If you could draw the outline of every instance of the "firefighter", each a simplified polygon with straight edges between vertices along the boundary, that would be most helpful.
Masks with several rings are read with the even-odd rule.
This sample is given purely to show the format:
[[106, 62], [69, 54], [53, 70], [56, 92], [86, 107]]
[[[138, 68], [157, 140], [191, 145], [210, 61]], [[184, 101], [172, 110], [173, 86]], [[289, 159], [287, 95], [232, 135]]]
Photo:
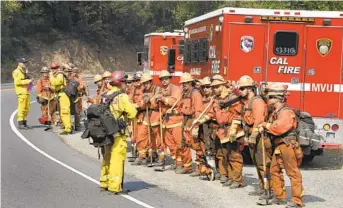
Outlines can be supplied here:
[[[100, 182], [100, 186], [101, 190], [107, 190], [115, 194], [124, 193], [127, 191], [123, 189], [124, 165], [126, 157], [126, 153], [127, 145], [126, 138], [128, 135], [128, 131], [120, 131], [114, 135], [114, 139], [113, 143], [109, 148], [109, 150], [104, 152], [103, 159], [101, 167]], [[136, 115], [137, 111], [134, 105], [129, 99], [127, 94], [123, 93], [114, 98], [110, 106], [110, 110], [114, 117], [117, 119], [121, 118], [126, 119], [133, 119]], [[106, 93], [106, 97], [122, 89], [124, 74], [122, 71], [114, 71], [106, 84], [110, 90]]]
[[[171, 83], [172, 75], [166, 70], [162, 70], [159, 76], [159, 79], [162, 85], [160, 90], [156, 97], [155, 101], [157, 105], [161, 105], [162, 118], [162, 125], [164, 134], [162, 139], [164, 139], [166, 147], [169, 148], [171, 156], [173, 162], [168, 169], [171, 170], [175, 170], [177, 166], [182, 168], [183, 164], [182, 157], [183, 159], [183, 152], [181, 146], [182, 128], [181, 130], [182, 120], [182, 115], [178, 114], [175, 107], [179, 102], [181, 98], [182, 92], [182, 88]], [[163, 153], [164, 153], [164, 148]]]
[[[159, 111], [158, 106], [154, 104], [156, 94], [160, 91], [160, 87], [152, 84], [152, 76], [149, 74], [145, 74], [141, 77], [140, 82], [143, 87], [143, 98], [139, 104], [139, 109], [144, 110], [144, 115], [143, 124], [138, 132], [136, 143], [137, 150], [139, 151], [139, 156], [135, 162], [131, 165], [138, 165], [142, 163], [153, 162], [157, 157], [157, 148], [160, 148], [160, 131], [159, 126], [160, 122], [159, 117]], [[153, 158], [153, 161], [147, 160], [147, 155], [149, 157], [148, 159]]]
[[55, 107], [54, 105], [53, 94], [50, 87], [49, 75], [50, 69], [49, 71], [48, 67], [43, 67], [40, 72], [41, 72], [42, 76], [37, 82], [37, 102], [41, 104], [41, 117], [39, 120], [41, 124], [51, 125], [52, 122], [51, 117], [53, 110], [54, 112]]
[[70, 63], [68, 65], [71, 69], [71, 78], [78, 82], [79, 84], [77, 88], [77, 96], [74, 102], [75, 108], [75, 131], [80, 131], [81, 129], [80, 118], [83, 107], [82, 104], [82, 98], [85, 93], [86, 87], [84, 82], [82, 78], [79, 74], [80, 71], [79, 70], [74, 64]]
[[[139, 104], [143, 102], [143, 94], [144, 88], [140, 81], [142, 76], [142, 72], [136, 72], [133, 77], [133, 84], [134, 88], [129, 96], [132, 100], [136, 107], [138, 112], [137, 113], [136, 118], [134, 124], [134, 137], [130, 138], [133, 140], [131, 142], [136, 144], [139, 139], [137, 135], [141, 134], [140, 132], [144, 131], [143, 121], [145, 113], [145, 109], [141, 108]], [[143, 145], [141, 150], [141, 148], [137, 148], [138, 153], [138, 157], [133, 161], [132, 165], [146, 165], [147, 163], [146, 157], [147, 151]]]
[[18, 127], [20, 129], [30, 129], [31, 127], [27, 125], [27, 116], [30, 110], [30, 93], [28, 89], [28, 86], [33, 83], [33, 79], [29, 79], [31, 78], [27, 75], [26, 67], [25, 63], [27, 62], [25, 58], [20, 58], [17, 60], [18, 64], [17, 68], [12, 72], [12, 76], [14, 80], [15, 90], [18, 100], [18, 111], [17, 115]]
[[60, 116], [62, 123], [64, 127], [64, 131], [59, 134], [61, 135], [72, 134], [72, 126], [70, 110], [70, 102], [69, 98], [64, 91], [64, 90], [67, 85], [67, 79], [60, 66], [58, 65], [54, 62], [52, 62], [50, 68], [52, 70], [49, 75], [50, 82], [52, 91], [54, 92], [54, 97], [57, 97], [58, 102], [57, 107], [59, 108]]
[[99, 104], [100, 102], [102, 89], [103, 87], [103, 79], [101, 75], [100, 74], [96, 74], [93, 79], [94, 84], [96, 84], [98, 88], [96, 92], [96, 94], [95, 98], [88, 97], [88, 102], [94, 104]]
[[126, 92], [128, 95], [132, 93], [131, 92], [133, 89], [133, 83], [132, 85], [133, 81], [133, 76], [129, 75], [127, 75], [127, 77], [125, 81], [127, 87], [126, 88]]
[[182, 145], [184, 149], [185, 154], [183, 158], [183, 169], [177, 166], [176, 174], [187, 174], [193, 172], [192, 167], [192, 160], [191, 156], [190, 147], [196, 151], [196, 163], [199, 164], [202, 160], [198, 157], [201, 156], [203, 152], [202, 151], [200, 142], [198, 137], [199, 129], [198, 125], [194, 126], [194, 128], [190, 130], [190, 128], [195, 118], [197, 118], [202, 112], [204, 108], [203, 102], [203, 98], [199, 90], [195, 88], [195, 81], [191, 74], [184, 72], [181, 78], [180, 82], [183, 88], [183, 93], [182, 98], [180, 104], [180, 110], [183, 116], [183, 120], [182, 127], [183, 131], [182, 138]]
[[303, 195], [302, 176], [299, 167], [302, 161], [303, 153], [299, 144], [296, 139], [297, 135], [296, 129], [297, 127], [297, 119], [293, 109], [292, 109], [286, 105], [286, 100], [287, 86], [274, 83], [266, 87], [267, 93], [267, 105], [273, 109], [273, 111], [268, 122], [264, 122], [258, 126], [261, 131], [265, 130], [271, 137], [273, 145], [275, 148], [270, 166], [271, 182], [273, 191], [276, 198], [274, 202], [277, 204], [286, 204], [286, 192], [284, 179], [282, 169], [285, 169], [286, 173], [290, 179], [292, 195], [292, 201], [285, 206], [289, 208], [294, 207], [301, 207], [303, 204]]
[[107, 88], [108, 85], [105, 83], [108, 83], [110, 81], [111, 73], [109, 71], [105, 71], [102, 76], [103, 78], [103, 83], [104, 87], [102, 93], [109, 91], [110, 89]]
[[[268, 116], [267, 107], [265, 101], [261, 97], [256, 95], [256, 86], [254, 80], [250, 76], [244, 75], [239, 80], [238, 85], [242, 98], [241, 102], [244, 106], [244, 113], [243, 117], [245, 125], [245, 135], [248, 139], [249, 148], [251, 157], [254, 164], [256, 168], [259, 181], [259, 189], [256, 194], [261, 195], [260, 203], [265, 202], [264, 188], [270, 185], [268, 183], [264, 186], [263, 178], [265, 174], [269, 175], [269, 169], [271, 160], [272, 148], [270, 139], [268, 137], [264, 137], [264, 149], [262, 149], [261, 141], [261, 137], [260, 133], [258, 129], [258, 125], [262, 124], [266, 120]], [[264, 173], [263, 164], [263, 151], [266, 153], [265, 162], [267, 168], [267, 172], [268, 173]], [[267, 189], [269, 190], [269, 186]]]

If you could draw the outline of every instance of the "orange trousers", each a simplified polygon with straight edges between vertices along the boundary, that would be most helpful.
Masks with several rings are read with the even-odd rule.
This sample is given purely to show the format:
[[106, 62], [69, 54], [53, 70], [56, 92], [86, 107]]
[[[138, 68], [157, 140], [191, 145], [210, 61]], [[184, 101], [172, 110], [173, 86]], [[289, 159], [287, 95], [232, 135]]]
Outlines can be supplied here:
[[241, 154], [241, 147], [240, 149], [241, 143], [242, 142], [236, 141], [231, 143], [231, 142], [224, 143], [223, 146], [226, 146], [228, 154], [227, 160], [228, 166], [227, 172], [228, 174], [229, 180], [235, 181], [236, 182], [240, 184], [243, 184], [243, 173], [242, 175], [243, 169], [243, 157]]
[[167, 128], [165, 131], [165, 142], [171, 153], [172, 157], [175, 161], [176, 166], [183, 166], [185, 170], [193, 169], [192, 168], [192, 160], [190, 148], [186, 147], [182, 147], [182, 141], [181, 143], [182, 137], [182, 129], [180, 125], [179, 127], [171, 128]]
[[[262, 191], [264, 188], [264, 184], [263, 179], [264, 175], [263, 166], [263, 157], [262, 142], [261, 138], [259, 138], [257, 143], [255, 144], [249, 144], [249, 149], [251, 157], [257, 171], [257, 173], [259, 181], [259, 186]], [[272, 157], [272, 146], [270, 138], [264, 137], [265, 154], [266, 158], [265, 157], [267, 175], [269, 176], [268, 180], [270, 181], [270, 165]], [[267, 185], [269, 189], [270, 182]]]
[[186, 144], [192, 148], [196, 153], [196, 157], [195, 161], [197, 165], [197, 170], [195, 171], [201, 172], [202, 169], [203, 171], [204, 172], [208, 172], [202, 167], [204, 166], [204, 162], [201, 158], [200, 156], [204, 154], [205, 154], [205, 145], [203, 141], [197, 138], [193, 138], [191, 132], [187, 131], [183, 131], [184, 136], [186, 141]]
[[228, 152], [226, 146], [223, 144], [221, 144], [220, 140], [217, 136], [215, 139], [216, 158], [218, 162], [218, 167], [220, 175], [223, 176], [228, 176], [228, 162], [227, 164], [228, 158], [227, 160]]
[[149, 130], [147, 125], [142, 124], [138, 129], [138, 134], [136, 140], [136, 146], [139, 154], [139, 158], [146, 158], [148, 154], [148, 151], [151, 147], [152, 151], [152, 152], [156, 152], [156, 147], [157, 145], [160, 149], [161, 144], [160, 141], [161, 141], [160, 132], [159, 126], [155, 126], [150, 128], [150, 139], [149, 136]]
[[298, 205], [302, 205], [303, 188], [302, 185], [302, 176], [298, 167], [301, 163], [301, 158], [296, 156], [302, 153], [301, 149], [298, 143], [296, 141], [292, 144], [288, 144], [282, 143], [277, 146], [272, 157], [270, 173], [271, 173], [272, 187], [277, 199], [286, 199], [286, 194], [284, 178], [283, 174], [282, 169], [285, 169], [287, 176], [290, 178], [292, 195], [292, 201]]
[[56, 106], [57, 108], [55, 100], [51, 100], [50, 102], [45, 104], [44, 106], [42, 103], [41, 108], [41, 113], [42, 117], [46, 117], [49, 118], [49, 113], [51, 117], [51, 121], [53, 124], [54, 120], [53, 122], [53, 116], [52, 116], [55, 111], [56, 111]]

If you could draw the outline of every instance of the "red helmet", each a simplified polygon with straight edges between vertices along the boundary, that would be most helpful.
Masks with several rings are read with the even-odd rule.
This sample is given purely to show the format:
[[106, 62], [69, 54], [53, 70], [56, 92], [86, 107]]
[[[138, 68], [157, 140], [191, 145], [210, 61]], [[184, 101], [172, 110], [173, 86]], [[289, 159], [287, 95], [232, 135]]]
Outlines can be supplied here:
[[125, 76], [123, 71], [117, 70], [112, 73], [110, 78], [111, 80], [110, 84], [113, 85], [120, 85], [122, 81], [123, 83], [124, 79], [124, 75]]
[[55, 69], [59, 67], [59, 65], [54, 62], [53, 61], [50, 65], [51, 70], [52, 69]]

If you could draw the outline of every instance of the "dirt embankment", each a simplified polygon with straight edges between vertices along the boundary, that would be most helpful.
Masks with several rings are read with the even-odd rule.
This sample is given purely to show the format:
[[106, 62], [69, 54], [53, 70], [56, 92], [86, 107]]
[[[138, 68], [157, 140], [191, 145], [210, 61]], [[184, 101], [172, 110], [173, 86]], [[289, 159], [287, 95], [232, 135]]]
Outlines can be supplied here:
[[[136, 53], [139, 46], [130, 44], [119, 38], [115, 38], [108, 44], [104, 44], [88, 43], [75, 38], [65, 36], [60, 38], [52, 44], [48, 44], [33, 38], [29, 42], [29, 46], [30, 52], [23, 55], [29, 62], [28, 64], [28, 70], [33, 73], [35, 78], [39, 76], [40, 69], [44, 66], [48, 66], [50, 62], [54, 61], [59, 64], [71, 62], [75, 64], [80, 69], [83, 74], [92, 74], [101, 73], [107, 70], [112, 71], [119, 69], [126, 71], [135, 71], [137, 67], [136, 63]], [[3, 64], [1, 68], [1, 83], [13, 82], [11, 74], [16, 65], [15, 60], [11, 63]]]

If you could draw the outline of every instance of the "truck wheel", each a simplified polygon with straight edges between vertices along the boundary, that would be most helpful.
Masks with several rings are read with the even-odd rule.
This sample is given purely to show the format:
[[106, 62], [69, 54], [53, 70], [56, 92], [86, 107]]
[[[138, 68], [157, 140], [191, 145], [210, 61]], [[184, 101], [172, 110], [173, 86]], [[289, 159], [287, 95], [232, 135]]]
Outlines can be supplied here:
[[305, 162], [311, 162], [313, 160], [314, 156], [315, 155], [304, 155], [303, 160]]

